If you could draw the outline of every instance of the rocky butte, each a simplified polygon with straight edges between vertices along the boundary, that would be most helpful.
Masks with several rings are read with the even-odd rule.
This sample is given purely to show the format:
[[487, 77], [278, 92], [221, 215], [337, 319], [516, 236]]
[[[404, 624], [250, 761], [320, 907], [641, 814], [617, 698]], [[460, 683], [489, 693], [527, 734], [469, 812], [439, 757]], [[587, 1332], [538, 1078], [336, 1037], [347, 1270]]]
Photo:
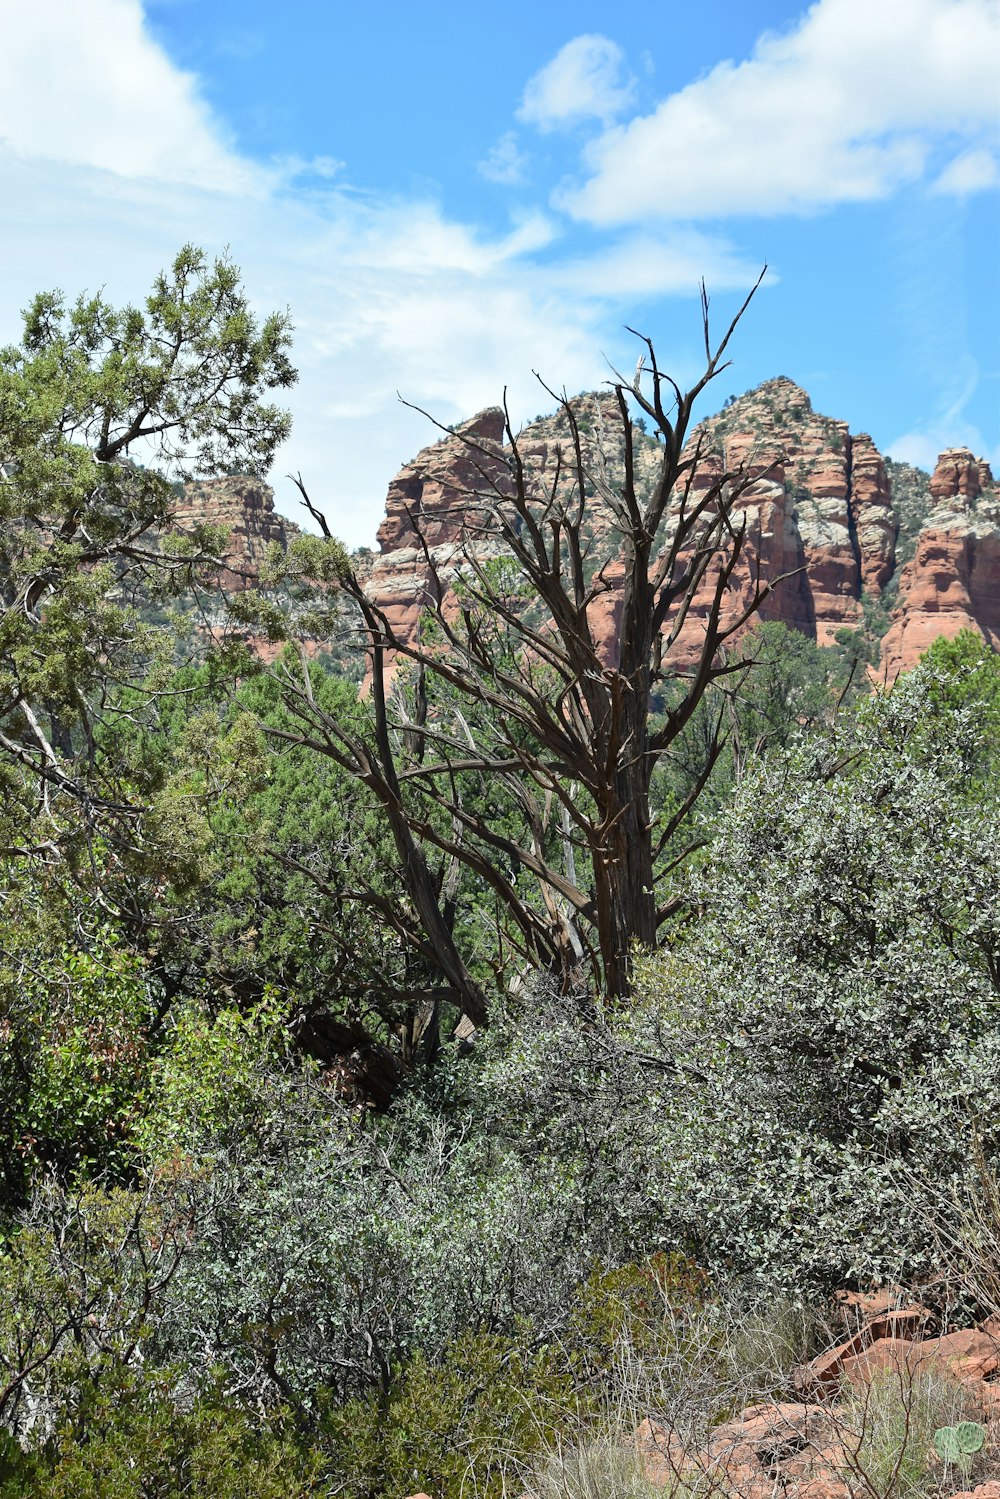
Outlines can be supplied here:
[[[987, 464], [962, 447], [943, 452], [933, 474], [884, 459], [866, 433], [850, 433], [847, 423], [815, 412], [806, 390], [780, 376], [728, 402], [722, 411], [702, 422], [691, 439], [703, 443], [694, 488], [706, 487], [721, 469], [747, 468], [753, 480], [738, 502], [747, 522], [747, 542], [733, 589], [733, 606], [750, 589], [757, 569], [765, 580], [783, 577], [760, 611], [763, 619], [781, 621], [824, 646], [835, 643], [839, 630], [861, 631], [879, 651], [878, 677], [890, 680], [914, 663], [935, 637], [974, 628], [993, 648], [1000, 648], [1000, 492]], [[411, 637], [432, 594], [431, 558], [445, 594], [443, 608], [452, 607], [451, 585], [471, 554], [481, 561], [504, 555], [488, 513], [505, 484], [503, 415], [489, 408], [416, 455], [390, 483], [375, 556], [357, 558], [366, 588], [400, 636]], [[258, 480], [227, 478], [188, 487], [174, 517], [183, 530], [205, 521], [228, 528], [231, 537], [219, 583], [230, 590], [251, 581], [271, 541], [284, 546], [296, 528], [274, 512], [272, 491]], [[588, 496], [588, 540], [604, 586], [590, 606], [591, 626], [611, 658], [623, 583], [613, 519], [595, 484]], [[588, 470], [613, 485], [623, 472], [624, 452], [616, 403], [608, 392], [573, 398]], [[569, 423], [562, 412], [532, 421], [517, 437], [519, 450], [541, 493], [554, 482], [559, 462], [569, 456]], [[637, 477], [640, 484], [653, 482], [659, 445], [639, 428], [635, 432]], [[695, 649], [701, 600], [697, 600], [678, 643], [680, 662]]]
[[973, 628], [995, 649], [1000, 649], [1000, 492], [988, 465], [963, 447], [942, 453], [929, 483], [930, 507], [916, 539], [914, 555], [899, 571], [898, 602], [882, 646], [883, 659], [890, 677], [911, 665], [938, 635], [954, 636], [962, 628]]
[[[877, 675], [891, 679], [914, 663], [933, 638], [971, 628], [1000, 648], [1000, 495], [988, 465], [963, 448], [943, 453], [933, 475], [883, 459], [868, 433], [852, 434], [845, 422], [816, 413], [805, 389], [780, 376], [733, 400], [696, 430], [704, 448], [694, 487], [706, 487], [720, 470], [746, 467], [755, 477], [738, 504], [746, 514], [748, 536], [733, 599], [748, 592], [756, 569], [765, 580], [785, 576], [761, 608], [762, 619], [780, 621], [826, 646], [843, 630], [861, 631], [882, 647]], [[366, 586], [399, 634], [409, 636], [431, 594], [426, 547], [446, 588], [461, 567], [467, 549], [481, 559], [503, 551], [490, 531], [483, 499], [484, 475], [502, 489], [503, 414], [491, 408], [418, 454], [390, 483], [377, 554], [367, 568]], [[596, 490], [588, 498], [593, 554], [604, 566], [605, 590], [590, 605], [592, 627], [609, 651], [620, 602], [621, 568], [616, 568], [614, 522]], [[601, 453], [606, 477], [612, 483], [621, 475], [623, 458], [616, 406], [608, 394], [589, 394], [572, 400], [583, 434], [586, 461], [596, 471]], [[542, 490], [551, 483], [560, 449], [567, 456], [570, 426], [559, 413], [532, 422], [517, 436], [519, 450]], [[657, 465], [657, 442], [640, 431], [635, 434], [638, 477], [650, 481]], [[692, 651], [699, 611], [697, 600], [678, 645]]]

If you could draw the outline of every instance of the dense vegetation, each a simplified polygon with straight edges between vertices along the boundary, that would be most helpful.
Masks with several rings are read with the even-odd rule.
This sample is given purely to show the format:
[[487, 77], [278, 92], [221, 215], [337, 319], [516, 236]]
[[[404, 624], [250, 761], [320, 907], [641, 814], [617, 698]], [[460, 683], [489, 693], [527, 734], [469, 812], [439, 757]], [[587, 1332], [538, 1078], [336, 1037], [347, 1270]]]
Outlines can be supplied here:
[[[394, 643], [354, 595], [349, 559], [331, 538], [305, 538], [233, 615], [289, 642], [271, 668], [235, 643], [202, 635], [173, 603], [194, 598], [216, 538], [153, 539], [169, 497], [157, 464], [265, 467], [286, 421], [263, 397], [291, 381], [285, 319], [254, 324], [233, 268], [186, 250], [141, 311], [41, 298], [27, 318], [24, 346], [0, 353], [0, 632], [0, 905], [0, 1494], [132, 1496], [481, 1493], [556, 1491], [543, 1454], [608, 1432], [613, 1411], [659, 1408], [699, 1395], [712, 1418], [739, 1405], [749, 1360], [780, 1388], [815, 1307], [836, 1286], [920, 1282], [942, 1310], [987, 1311], [967, 1215], [993, 1180], [1000, 1139], [1000, 665], [975, 636], [940, 643], [890, 692], [861, 692], [853, 643], [828, 652], [771, 624], [715, 644], [690, 681], [658, 653], [642, 698], [648, 774], [628, 780], [629, 752], [594, 733], [602, 699], [572, 657], [588, 645], [570, 612], [557, 650], [525, 605], [524, 577], [562, 609], [544, 536], [516, 577], [492, 567], [469, 573], [464, 636], [439, 619], [388, 682], [365, 696], [296, 643], [362, 621], [376, 655]], [[614, 857], [601, 818], [627, 792], [662, 838], [648, 842], [642, 917], [601, 925], [599, 859]], [[670, 483], [677, 481], [687, 397], [668, 421], [658, 380], [640, 406], [661, 431]], [[656, 497], [630, 496], [637, 536], [657, 534]], [[546, 715], [551, 702], [570, 703], [577, 740], [561, 740]], [[712, 561], [724, 544], [714, 510], [694, 538]], [[681, 557], [672, 597], [687, 598]]]

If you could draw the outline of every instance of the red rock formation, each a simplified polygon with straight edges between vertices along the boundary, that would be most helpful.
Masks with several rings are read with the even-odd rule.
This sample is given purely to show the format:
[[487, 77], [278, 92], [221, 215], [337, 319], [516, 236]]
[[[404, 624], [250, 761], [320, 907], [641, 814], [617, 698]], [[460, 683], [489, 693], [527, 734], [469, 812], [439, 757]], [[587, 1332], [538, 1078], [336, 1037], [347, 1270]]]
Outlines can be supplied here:
[[382, 550], [369, 566], [364, 582], [372, 599], [382, 609], [391, 628], [403, 639], [415, 638], [422, 610], [434, 603], [432, 579], [435, 570], [445, 590], [444, 606], [449, 612], [455, 605], [449, 589], [469, 550], [481, 560], [500, 553], [498, 538], [486, 527], [482, 512], [484, 497], [491, 500], [504, 491], [507, 472], [502, 453], [504, 414], [497, 408], [490, 408], [458, 427], [453, 434], [422, 450], [390, 483], [385, 517], [376, 537]]
[[874, 595], [879, 594], [893, 574], [897, 525], [885, 463], [868, 434], [863, 433], [849, 439], [851, 458], [851, 520], [857, 540], [860, 564], [862, 590]]
[[784, 377], [766, 383], [702, 426], [710, 442], [719, 447], [730, 470], [743, 465], [762, 474], [741, 502], [750, 513], [750, 559], [767, 580], [797, 570], [765, 604], [761, 618], [777, 619], [814, 637], [820, 645], [830, 645], [841, 627], [859, 628], [862, 622], [861, 594], [878, 595], [893, 575], [897, 526], [884, 462], [867, 433], [852, 438], [846, 424], [814, 413], [807, 392]]
[[965, 628], [978, 632], [994, 649], [1000, 649], [1000, 496], [988, 464], [965, 449], [950, 449], [941, 455], [929, 485], [935, 504], [917, 538], [916, 554], [899, 574], [899, 602], [884, 640], [880, 671], [890, 681], [902, 670], [910, 668], [938, 635], [952, 638]]
[[225, 565], [215, 580], [220, 587], [230, 590], [246, 588], [255, 580], [272, 542], [284, 548], [298, 527], [275, 512], [272, 489], [262, 481], [245, 476], [228, 476], [187, 485], [172, 512], [173, 523], [179, 531], [189, 533], [199, 526], [208, 525], [223, 528], [228, 534], [222, 554]]
[[947, 449], [940, 455], [930, 482], [931, 495], [936, 500], [948, 501], [958, 497], [976, 499], [985, 489], [993, 487], [993, 477], [988, 464], [982, 459], [977, 460], [968, 448]]
[[418, 548], [415, 521], [428, 548], [456, 543], [464, 524], [472, 522], [477, 496], [487, 490], [489, 479], [502, 484], [505, 470], [500, 454], [504, 436], [504, 413], [498, 408], [489, 408], [456, 429], [455, 433], [422, 450], [411, 463], [405, 465], [389, 486], [385, 516], [376, 537], [383, 554]]
[[[753, 480], [738, 504], [748, 526], [744, 557], [727, 598], [724, 619], [733, 619], [741, 612], [758, 579], [785, 579], [766, 602], [761, 617], [781, 620], [828, 645], [842, 626], [862, 624], [861, 589], [878, 592], [892, 572], [896, 528], [884, 464], [867, 435], [852, 441], [846, 425], [813, 413], [808, 395], [788, 379], [771, 380], [701, 426], [691, 440], [703, 449], [693, 483], [694, 496], [705, 491], [724, 469], [745, 471]], [[425, 450], [394, 479], [368, 585], [397, 631], [413, 631], [427, 591], [429, 570], [412, 527], [416, 519], [445, 579], [460, 565], [462, 545], [485, 546], [486, 538], [470, 531], [470, 515], [478, 523], [475, 495], [484, 491], [484, 473], [502, 488], [503, 474], [489, 467], [503, 437], [500, 412], [485, 412], [462, 431], [480, 440], [486, 452], [472, 463], [466, 445], [451, 437]], [[588, 540], [595, 556], [608, 562], [601, 575], [605, 586], [589, 608], [591, 628], [607, 660], [614, 660], [622, 571], [617, 555], [613, 510], [597, 492], [590, 492], [587, 511]], [[624, 467], [618, 403], [610, 395], [578, 397], [573, 404], [582, 429], [585, 467], [618, 482]], [[519, 452], [540, 497], [573, 459], [565, 417], [558, 414], [533, 424], [518, 437]], [[712, 595], [712, 578], [707, 576], [675, 653], [681, 665], [694, 656]], [[637, 487], [652, 483], [660, 459], [656, 441], [636, 435]]]
[[[735, 618], [758, 579], [783, 580], [763, 604], [761, 619], [780, 621], [828, 646], [841, 628], [864, 627], [863, 598], [877, 599], [884, 590], [895, 605], [877, 673], [889, 679], [911, 666], [936, 637], [971, 627], [1000, 649], [1000, 495], [988, 465], [963, 447], [944, 451], [928, 484], [897, 504], [883, 459], [867, 434], [851, 435], [844, 423], [814, 412], [807, 392], [784, 377], [766, 382], [702, 424], [692, 439], [703, 445], [692, 491], [702, 494], [724, 468], [748, 472], [752, 481], [737, 505], [748, 525], [743, 560], [733, 580], [723, 618]], [[422, 451], [392, 480], [378, 537], [380, 552], [366, 566], [366, 585], [397, 633], [411, 637], [430, 598], [427, 547], [445, 590], [444, 609], [455, 607], [450, 585], [470, 554], [480, 561], [503, 555], [500, 537], [486, 524], [482, 498], [508, 492], [503, 413], [493, 407]], [[616, 399], [608, 393], [574, 398], [589, 483], [585, 539], [600, 568], [601, 586], [589, 608], [590, 626], [606, 660], [614, 661], [624, 572], [613, 510], [599, 492], [604, 477], [613, 487], [623, 474], [623, 445]], [[236, 477], [189, 486], [175, 513], [181, 530], [204, 522], [225, 527], [229, 535], [220, 585], [238, 589], [254, 578], [271, 542], [284, 546], [295, 527], [274, 512], [271, 490], [259, 481]], [[557, 482], [567, 488], [573, 456], [566, 417], [559, 413], [533, 423], [518, 436], [518, 450], [539, 499]], [[676, 649], [680, 665], [693, 658], [712, 593], [707, 577]], [[653, 481], [660, 457], [656, 440], [635, 432], [636, 482], [640, 492]], [[897, 571], [895, 549], [898, 542], [916, 553]], [[913, 541], [925, 504], [932, 507]]]

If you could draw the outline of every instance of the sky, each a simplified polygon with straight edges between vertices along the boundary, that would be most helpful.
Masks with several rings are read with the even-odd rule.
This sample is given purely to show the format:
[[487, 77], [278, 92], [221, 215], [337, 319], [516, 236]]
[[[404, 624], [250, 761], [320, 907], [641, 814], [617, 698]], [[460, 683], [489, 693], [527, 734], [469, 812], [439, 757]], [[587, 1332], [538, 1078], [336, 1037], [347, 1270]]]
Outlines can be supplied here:
[[456, 0], [63, 0], [0, 0], [0, 344], [19, 338], [20, 311], [39, 290], [98, 291], [117, 303], [139, 301], [184, 242], [233, 257], [258, 312], [290, 308], [300, 382], [288, 395], [294, 428], [271, 473], [279, 510], [303, 520], [288, 473], [297, 472], [348, 545], [372, 545], [392, 474], [436, 433], [403, 399], [451, 425], [504, 396], [517, 423], [553, 407], [537, 379], [574, 394], [636, 365], [635, 327], [653, 337], [661, 363], [685, 383], [700, 374], [699, 281], [704, 278], [721, 328], [766, 264], [769, 272], [732, 345], [733, 362], [704, 397], [702, 415], [775, 374], [805, 385], [817, 409], [870, 433], [884, 453], [929, 467], [942, 447], [965, 444], [1000, 465], [1000, 0], [708, 0], [614, 7], [589, 0], [514, 0], [487, 6]]

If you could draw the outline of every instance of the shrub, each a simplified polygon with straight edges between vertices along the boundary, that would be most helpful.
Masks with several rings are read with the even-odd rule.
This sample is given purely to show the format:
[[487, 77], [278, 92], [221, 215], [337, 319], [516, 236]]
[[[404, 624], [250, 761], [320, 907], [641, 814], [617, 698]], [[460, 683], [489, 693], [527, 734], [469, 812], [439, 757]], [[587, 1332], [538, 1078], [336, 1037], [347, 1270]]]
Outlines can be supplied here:
[[506, 1478], [562, 1430], [578, 1424], [580, 1408], [572, 1377], [550, 1347], [533, 1353], [516, 1340], [485, 1334], [466, 1334], [449, 1346], [437, 1364], [418, 1354], [395, 1371], [387, 1397], [370, 1396], [327, 1411], [320, 1426], [320, 1444], [329, 1454], [326, 1470], [337, 1492], [349, 1496], [427, 1492], [439, 1499], [461, 1499], [470, 1492], [492, 1499], [505, 1493]]
[[221, 1392], [194, 1400], [179, 1393], [174, 1379], [162, 1372], [132, 1371], [119, 1368], [111, 1370], [99, 1388], [92, 1388], [42, 1449], [26, 1453], [7, 1447], [7, 1470], [0, 1482], [0, 1499], [174, 1499], [180, 1495], [198, 1499], [300, 1499], [322, 1492], [318, 1479], [319, 1458], [279, 1428], [255, 1424], [247, 1413], [226, 1402]]
[[525, 984], [483, 1037], [465, 1083], [479, 1129], [522, 1162], [541, 1160], [557, 1182], [563, 1222], [589, 1236], [594, 1259], [614, 1265], [660, 1249], [688, 1253], [720, 1279], [749, 1276], [792, 1298], [857, 1280], [905, 1280], [932, 1268], [939, 1235], [928, 1220], [947, 1183], [945, 1203], [979, 1189], [969, 1119], [979, 1115], [984, 1159], [995, 1163], [1000, 1145], [1000, 1043], [996, 976], [1000, 971], [1000, 811], [996, 787], [980, 782], [984, 723], [977, 701], [941, 699], [942, 673], [924, 667], [826, 734], [779, 745], [747, 773], [685, 886], [673, 892], [682, 914], [659, 951], [634, 956], [635, 997], [627, 1007], [554, 996], [543, 983]]
[[66, 1183], [86, 1172], [103, 1172], [122, 1180], [135, 1163], [134, 1135], [141, 1116], [150, 1056], [150, 1032], [155, 1000], [143, 963], [120, 946], [107, 928], [99, 928], [86, 948], [58, 942], [40, 946], [37, 933], [16, 927], [8, 933], [0, 964], [0, 1098], [0, 1208], [23, 1204], [32, 1173], [49, 1173]]
[[988, 1158], [998, 1149], [1000, 1032], [996, 1004], [1000, 951], [1000, 846], [996, 790], [971, 792], [981, 736], [971, 705], [942, 714], [930, 698], [933, 675], [924, 670], [862, 707], [855, 730], [830, 753], [814, 743], [771, 755], [745, 783], [691, 890], [698, 925], [680, 933], [675, 948], [636, 963], [646, 1003], [620, 1024], [616, 1045], [648, 1058], [659, 1129], [652, 1165], [665, 1216], [711, 1266], [762, 1275], [793, 1290], [836, 1285], [854, 1277], [903, 1280], [930, 1266], [935, 1244], [927, 1223], [928, 1189], [914, 1197], [913, 1176], [928, 1184], [972, 1179], [969, 1116], [989, 1119], [982, 1141]]
[[[206, 1367], [220, 1366], [234, 1395], [273, 1405], [294, 1401], [310, 1412], [322, 1388], [341, 1401], [388, 1389], [392, 1372], [419, 1351], [434, 1361], [465, 1330], [510, 1335], [525, 1318], [541, 1341], [563, 1326], [573, 1288], [590, 1270], [609, 1240], [603, 1219], [586, 1227], [587, 1196], [581, 1200], [564, 1155], [541, 1161], [487, 1124], [492, 1117], [441, 1078], [434, 1081], [435, 1100], [413, 1092], [386, 1119], [361, 1121], [308, 1069], [272, 1064], [236, 1071], [234, 1091], [244, 1090], [238, 1118], [204, 1109], [185, 1133], [163, 1132], [197, 1162], [205, 1215], [173, 1287], [160, 1334], [169, 1357], [194, 1356]], [[210, 1078], [221, 1075], [209, 1046]]]
[[200, 1229], [201, 1186], [182, 1168], [149, 1179], [137, 1190], [103, 1190], [90, 1183], [70, 1193], [51, 1183], [38, 1191], [17, 1232], [9, 1237], [0, 1256], [0, 1423], [15, 1434], [48, 1437], [69, 1406], [100, 1384], [110, 1370], [129, 1370], [144, 1360], [156, 1362], [156, 1341], [175, 1277]]
[[605, 1367], [624, 1338], [634, 1347], [655, 1348], [662, 1328], [678, 1313], [685, 1314], [704, 1303], [711, 1295], [711, 1279], [692, 1260], [678, 1252], [659, 1252], [642, 1262], [595, 1270], [581, 1285], [569, 1323], [569, 1336], [591, 1366]]

